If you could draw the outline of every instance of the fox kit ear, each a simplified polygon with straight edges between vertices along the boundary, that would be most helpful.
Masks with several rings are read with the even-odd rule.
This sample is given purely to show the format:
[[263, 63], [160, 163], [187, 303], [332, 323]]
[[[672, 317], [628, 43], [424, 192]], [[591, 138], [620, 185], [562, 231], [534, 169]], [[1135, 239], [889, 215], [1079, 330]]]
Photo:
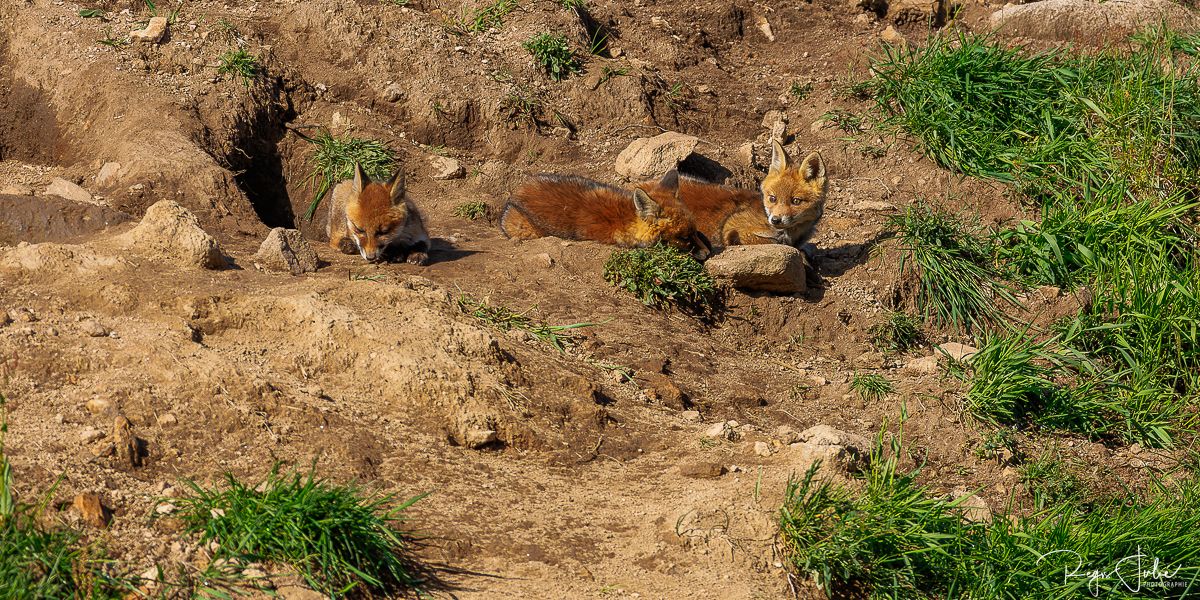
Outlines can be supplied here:
[[401, 203], [403, 201], [405, 193], [405, 175], [402, 167], [398, 167], [392, 177], [388, 184], [388, 188], [390, 192], [391, 203], [394, 205]]
[[365, 186], [370, 180], [368, 175], [364, 171], [359, 163], [355, 163], [354, 168], [353, 184], [356, 193], [361, 193]]
[[811, 152], [804, 160], [801, 166], [801, 171], [806, 182], [823, 181], [826, 176], [826, 169], [819, 152]]
[[679, 185], [679, 174], [678, 169], [671, 169], [659, 180], [659, 186], [665, 189], [676, 190]]
[[776, 140], [772, 140], [772, 157], [769, 172], [773, 173], [783, 171], [789, 168], [790, 159], [782, 145]]
[[635, 208], [640, 218], [644, 220], [650, 220], [658, 217], [660, 210], [660, 206], [643, 190], [639, 188], [634, 191], [634, 202]]

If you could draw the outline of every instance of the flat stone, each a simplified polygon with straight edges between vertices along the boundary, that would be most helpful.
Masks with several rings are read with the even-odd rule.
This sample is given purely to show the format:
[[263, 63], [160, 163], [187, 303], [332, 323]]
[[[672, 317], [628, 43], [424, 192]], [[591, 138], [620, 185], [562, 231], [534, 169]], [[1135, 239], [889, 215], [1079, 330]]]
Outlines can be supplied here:
[[457, 160], [449, 157], [437, 156], [432, 156], [429, 160], [431, 168], [433, 173], [432, 178], [436, 180], [445, 180], [458, 179], [465, 176], [465, 169]]
[[63, 178], [54, 178], [44, 191], [46, 195], [58, 196], [65, 199], [81, 203], [94, 203], [92, 195], [86, 190], [80, 186]]
[[806, 278], [807, 264], [803, 253], [793, 247], [781, 244], [758, 244], [756, 245], [730, 246], [705, 261], [705, 268], [714, 278], [727, 282], [737, 288], [782, 293], [802, 293], [806, 291]]
[[271, 230], [253, 257], [255, 262], [271, 270], [289, 272], [294, 275], [298, 275], [317, 271], [319, 262], [318, 255], [308, 242], [298, 230], [279, 227]]
[[162, 40], [166, 33], [168, 25], [168, 21], [166, 17], [156, 17], [151, 18], [145, 28], [133, 31], [130, 35], [130, 40], [133, 42], [156, 44]]
[[658, 177], [677, 167], [679, 163], [692, 154], [700, 140], [694, 136], [671, 132], [665, 132], [654, 137], [636, 139], [618, 155], [614, 169], [621, 175], [631, 179], [639, 180]]

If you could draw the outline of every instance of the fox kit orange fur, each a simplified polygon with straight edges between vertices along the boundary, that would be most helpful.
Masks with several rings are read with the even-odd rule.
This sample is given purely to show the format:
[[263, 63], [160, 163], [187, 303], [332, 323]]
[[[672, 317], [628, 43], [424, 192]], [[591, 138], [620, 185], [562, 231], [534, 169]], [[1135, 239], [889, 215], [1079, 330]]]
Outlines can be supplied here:
[[661, 242], [692, 251], [701, 258], [706, 258], [711, 249], [707, 240], [697, 232], [692, 215], [676, 196], [675, 190], [667, 190], [651, 184], [644, 184], [631, 192], [580, 177], [543, 174], [532, 178], [514, 191], [503, 209], [500, 219], [501, 230], [508, 238], [527, 239], [550, 236], [579, 240], [592, 240], [624, 247], [645, 247]]
[[761, 186], [761, 193], [750, 190], [722, 186], [669, 173], [657, 185], [663, 187], [678, 187], [678, 196], [693, 214], [697, 228], [716, 243], [723, 245], [778, 243], [799, 246], [809, 239], [823, 213], [827, 184], [824, 164], [819, 153], [813, 152], [796, 166], [778, 142], [773, 142], [773, 155], [770, 169]]
[[330, 246], [346, 254], [359, 253], [368, 263], [397, 258], [421, 266], [426, 263], [430, 243], [419, 210], [406, 198], [403, 171], [399, 168], [388, 183], [371, 181], [359, 164], [355, 164], [353, 179], [341, 182], [332, 191], [327, 230]]

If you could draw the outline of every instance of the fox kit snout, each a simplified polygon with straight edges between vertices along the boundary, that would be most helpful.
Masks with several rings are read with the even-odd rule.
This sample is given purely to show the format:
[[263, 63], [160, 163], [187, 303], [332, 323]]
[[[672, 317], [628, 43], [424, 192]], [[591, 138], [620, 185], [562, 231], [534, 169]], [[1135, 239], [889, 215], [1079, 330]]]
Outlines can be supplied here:
[[768, 223], [776, 232], [776, 237], [792, 245], [801, 245], [811, 237], [819, 220], [823, 214], [827, 186], [826, 169], [819, 152], [813, 152], [798, 164], [793, 161], [779, 142], [774, 140], [771, 165], [767, 176], [761, 186], [763, 205]]
[[418, 209], [406, 198], [403, 172], [400, 168], [387, 183], [372, 181], [359, 165], [355, 164], [353, 179], [339, 183], [333, 190], [327, 227], [330, 247], [347, 254], [359, 253], [365, 261], [372, 263], [395, 258], [419, 265], [426, 264], [429, 247], [429, 238]]

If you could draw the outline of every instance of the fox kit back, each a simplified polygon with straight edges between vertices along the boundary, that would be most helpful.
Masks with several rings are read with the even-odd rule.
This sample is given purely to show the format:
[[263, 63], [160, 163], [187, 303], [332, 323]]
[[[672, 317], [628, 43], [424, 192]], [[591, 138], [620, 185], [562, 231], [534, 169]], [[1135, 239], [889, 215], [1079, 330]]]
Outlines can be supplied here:
[[819, 220], [823, 214], [827, 188], [826, 169], [820, 154], [814, 151], [798, 164], [791, 159], [778, 141], [774, 141], [772, 160], [768, 174], [761, 184], [763, 206], [769, 224], [775, 231], [780, 242], [797, 246], [807, 241], [812, 235]]
[[372, 181], [359, 165], [355, 164], [353, 179], [341, 182], [332, 191], [327, 230], [330, 246], [346, 254], [358, 253], [370, 263], [394, 258], [421, 265], [426, 264], [429, 241], [420, 212], [406, 199], [403, 172], [399, 168], [389, 182], [383, 183]]
[[707, 241], [698, 236], [691, 214], [676, 197], [674, 190], [662, 190], [646, 185], [631, 192], [580, 177], [543, 174], [533, 177], [515, 190], [502, 212], [500, 219], [501, 230], [508, 238], [530, 239], [552, 235], [566, 239], [591, 240], [627, 247], [645, 247], [661, 241], [708, 256]]

